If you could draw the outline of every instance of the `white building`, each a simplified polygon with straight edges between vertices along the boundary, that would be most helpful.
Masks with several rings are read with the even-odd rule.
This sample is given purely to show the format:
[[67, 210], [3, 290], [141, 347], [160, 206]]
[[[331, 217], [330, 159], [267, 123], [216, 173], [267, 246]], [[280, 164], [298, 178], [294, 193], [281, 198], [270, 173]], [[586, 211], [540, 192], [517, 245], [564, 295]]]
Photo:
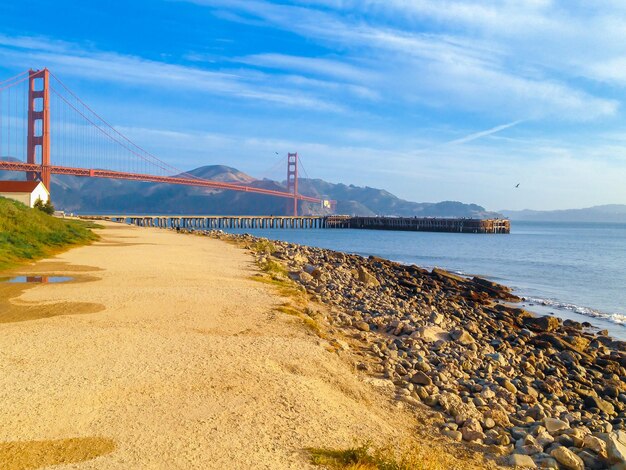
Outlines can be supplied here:
[[0, 196], [18, 201], [32, 208], [37, 200], [40, 199], [45, 203], [49, 200], [50, 196], [48, 191], [41, 181], [0, 181]]

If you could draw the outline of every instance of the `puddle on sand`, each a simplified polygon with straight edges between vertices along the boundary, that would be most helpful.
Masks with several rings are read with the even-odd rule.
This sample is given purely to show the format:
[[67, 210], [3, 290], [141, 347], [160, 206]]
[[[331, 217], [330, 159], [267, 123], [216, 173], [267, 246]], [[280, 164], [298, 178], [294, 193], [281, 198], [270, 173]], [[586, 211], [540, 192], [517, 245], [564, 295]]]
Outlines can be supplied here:
[[0, 282], [13, 283], [58, 283], [67, 282], [73, 280], [73, 277], [61, 276], [17, 276], [10, 278], [0, 278]]

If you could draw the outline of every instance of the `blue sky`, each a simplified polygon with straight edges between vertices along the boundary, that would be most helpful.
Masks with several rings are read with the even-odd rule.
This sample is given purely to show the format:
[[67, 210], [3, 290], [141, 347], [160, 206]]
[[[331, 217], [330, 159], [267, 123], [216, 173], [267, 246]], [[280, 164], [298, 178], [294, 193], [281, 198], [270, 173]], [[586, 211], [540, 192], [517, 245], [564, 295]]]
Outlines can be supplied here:
[[607, 203], [626, 203], [626, 122], [623, 106], [626, 79], [626, 1], [473, 0], [232, 0], [75, 2], [66, 0], [14, 2], [3, 0], [0, 4], [0, 79], [28, 68], [48, 67], [104, 117], [139, 144], [175, 166], [186, 169], [208, 164], [227, 164], [258, 177], [283, 177], [284, 169], [267, 173], [276, 164], [275, 152], [299, 151], [310, 177], [387, 189], [399, 196], [416, 201], [458, 200], [478, 203], [490, 209], [545, 209], [579, 207]]

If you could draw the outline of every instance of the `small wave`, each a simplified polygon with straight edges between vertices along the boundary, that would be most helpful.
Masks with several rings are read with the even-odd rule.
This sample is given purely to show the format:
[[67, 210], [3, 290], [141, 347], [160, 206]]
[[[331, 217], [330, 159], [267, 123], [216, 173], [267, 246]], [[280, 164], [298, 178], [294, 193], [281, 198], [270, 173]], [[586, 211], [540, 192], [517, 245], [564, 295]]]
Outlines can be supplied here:
[[565, 310], [590, 317], [602, 319], [624, 326], [626, 326], [626, 315], [617, 313], [607, 313], [598, 311], [591, 308], [549, 299], [525, 297], [526, 302], [537, 304], [554, 308], [556, 309]]

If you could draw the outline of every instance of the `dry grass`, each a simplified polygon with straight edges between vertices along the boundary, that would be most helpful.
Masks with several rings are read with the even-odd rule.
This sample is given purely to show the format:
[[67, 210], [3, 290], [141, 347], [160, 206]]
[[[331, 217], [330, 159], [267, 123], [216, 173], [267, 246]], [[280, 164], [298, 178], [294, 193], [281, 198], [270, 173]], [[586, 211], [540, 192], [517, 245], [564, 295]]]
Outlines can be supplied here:
[[439, 470], [455, 468], [448, 459], [442, 459], [438, 453], [422, 449], [414, 446], [400, 451], [391, 447], [374, 448], [371, 444], [367, 443], [362, 445], [342, 450], [322, 449], [309, 449], [312, 464], [330, 469], [351, 470]]
[[268, 240], [263, 239], [255, 242], [251, 247], [251, 249], [258, 253], [263, 253], [270, 254], [275, 253], [276, 249], [273, 243]]
[[273, 286], [282, 297], [286, 297], [299, 306], [305, 307], [308, 303], [308, 298], [305, 290], [289, 279], [278, 279], [265, 275], [253, 275], [250, 279], [261, 283]]
[[271, 275], [271, 276], [284, 279], [288, 277], [288, 272], [286, 268], [279, 262], [269, 258], [264, 261], [259, 263], [261, 270]]
[[280, 306], [275, 309], [279, 312], [294, 316], [300, 319], [304, 324], [308, 328], [318, 336], [321, 338], [325, 338], [326, 336], [321, 325], [318, 320], [314, 318], [311, 310], [307, 308], [303, 310], [295, 307], [288, 303]]

